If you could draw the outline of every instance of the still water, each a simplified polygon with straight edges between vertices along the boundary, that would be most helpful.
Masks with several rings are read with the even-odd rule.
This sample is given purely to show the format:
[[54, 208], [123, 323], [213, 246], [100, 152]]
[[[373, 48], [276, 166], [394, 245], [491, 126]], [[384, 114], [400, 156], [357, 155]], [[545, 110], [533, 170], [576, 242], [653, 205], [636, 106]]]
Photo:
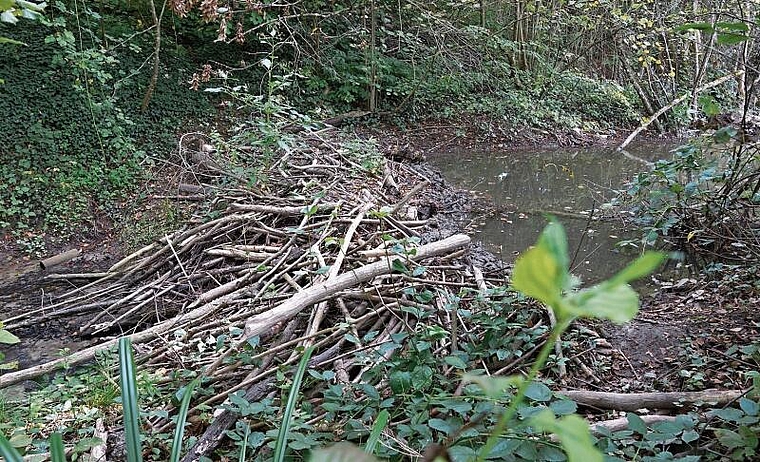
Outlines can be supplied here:
[[[615, 151], [613, 147], [585, 147], [581, 148], [550, 148], [492, 152], [470, 152], [460, 151], [430, 155], [427, 160], [440, 170], [449, 181], [460, 187], [482, 195], [492, 202], [497, 213], [473, 213], [475, 238], [479, 240], [492, 252], [508, 262], [513, 261], [516, 255], [533, 244], [546, 223], [545, 214], [554, 214], [565, 227], [568, 235], [570, 256], [573, 261], [573, 273], [588, 282], [599, 281], [620, 269], [636, 255], [636, 248], [619, 247], [617, 243], [623, 239], [636, 237], [635, 230], [626, 230], [622, 219], [589, 220], [589, 214], [595, 218], [601, 215], [600, 208], [611, 200], [635, 174], [648, 168], [646, 164]], [[649, 161], [670, 157], [670, 151], [678, 145], [671, 143], [641, 144], [627, 150], [631, 155]]]

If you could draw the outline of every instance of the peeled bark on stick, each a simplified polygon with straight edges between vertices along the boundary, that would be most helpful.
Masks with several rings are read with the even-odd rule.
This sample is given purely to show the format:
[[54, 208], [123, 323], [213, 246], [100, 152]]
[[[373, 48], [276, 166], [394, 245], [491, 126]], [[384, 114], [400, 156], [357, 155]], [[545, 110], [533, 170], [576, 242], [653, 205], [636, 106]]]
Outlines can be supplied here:
[[[342, 274], [334, 279], [312, 286], [297, 294], [279, 305], [268, 311], [250, 318], [246, 323], [245, 330], [245, 337], [249, 338], [262, 334], [277, 324], [288, 320], [307, 307], [319, 302], [340, 291], [373, 279], [378, 276], [391, 273], [394, 260], [404, 260], [403, 256], [388, 256], [379, 261]], [[470, 243], [470, 239], [467, 235], [458, 234], [443, 240], [424, 245], [416, 249], [416, 253], [407, 257], [412, 260], [417, 260], [433, 256], [445, 255]]]
[[[652, 123], [658, 119], [663, 114], [677, 105], [689, 98], [692, 94], [685, 94], [663, 107], [651, 116], [647, 121], [643, 123], [627, 137], [625, 141], [617, 148], [617, 151], [622, 151], [643, 131]], [[695, 90], [693, 94], [697, 94], [714, 87], [743, 74], [743, 71], [738, 71], [719, 78], [700, 87]]]
[[77, 257], [81, 254], [81, 249], [73, 249], [62, 253], [45, 259], [40, 261], [39, 264], [41, 269], [45, 270], [58, 265], [62, 264], [71, 260]]
[[[398, 256], [392, 256], [375, 263], [344, 273], [333, 280], [308, 288], [271, 310], [249, 320], [246, 324], [246, 333], [251, 332], [248, 337], [264, 332], [278, 322], [290, 318], [304, 308], [320, 301], [339, 291], [370, 280], [379, 275], [390, 273], [392, 269], [392, 260], [402, 258]], [[155, 325], [149, 329], [130, 335], [133, 343], [147, 342], [162, 334], [189, 322], [199, 320], [216, 311], [239, 295], [238, 292], [248, 288], [239, 279], [230, 283], [232, 287], [219, 297], [211, 300], [204, 298], [208, 293], [201, 296], [202, 304], [189, 312]], [[93, 359], [96, 353], [117, 345], [118, 339], [113, 339], [77, 352], [65, 357], [22, 370], [0, 376], [0, 389], [25, 380], [30, 380], [63, 367], [76, 365]], [[455, 235], [445, 239], [416, 248], [416, 254], [410, 257], [413, 261], [433, 256], [442, 255], [469, 244], [470, 238], [465, 235]]]
[[634, 411], [645, 408], [650, 409], [675, 409], [702, 403], [709, 403], [717, 405], [724, 405], [736, 400], [745, 394], [745, 391], [721, 390], [708, 390], [696, 392], [688, 392], [634, 393], [629, 394], [621, 393], [599, 392], [579, 390], [581, 391], [562, 391], [561, 394], [582, 405], [603, 409], [629, 411]]

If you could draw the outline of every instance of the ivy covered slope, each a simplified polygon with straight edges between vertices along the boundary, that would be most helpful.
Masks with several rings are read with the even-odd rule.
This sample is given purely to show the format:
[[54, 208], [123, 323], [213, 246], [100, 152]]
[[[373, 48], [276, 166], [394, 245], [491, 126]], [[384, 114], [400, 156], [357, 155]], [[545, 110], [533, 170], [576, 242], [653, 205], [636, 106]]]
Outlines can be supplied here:
[[168, 152], [176, 143], [176, 135], [183, 121], [211, 114], [209, 102], [200, 95], [187, 92], [182, 80], [191, 66], [179, 47], [167, 47], [153, 103], [144, 114], [138, 109], [149, 77], [139, 70], [150, 51], [150, 37], [134, 38], [124, 45], [123, 38], [134, 33], [128, 18], [122, 17], [101, 36], [99, 15], [89, 11], [74, 13], [59, 3], [57, 8], [48, 7], [47, 17], [40, 23], [26, 21], [15, 25], [0, 24], [0, 35], [22, 42], [25, 46], [4, 44], [0, 50], [0, 119], [0, 139], [5, 140], [0, 147], [0, 229], [12, 225], [16, 231], [31, 228], [68, 234], [79, 222], [111, 208], [138, 180], [150, 156]]

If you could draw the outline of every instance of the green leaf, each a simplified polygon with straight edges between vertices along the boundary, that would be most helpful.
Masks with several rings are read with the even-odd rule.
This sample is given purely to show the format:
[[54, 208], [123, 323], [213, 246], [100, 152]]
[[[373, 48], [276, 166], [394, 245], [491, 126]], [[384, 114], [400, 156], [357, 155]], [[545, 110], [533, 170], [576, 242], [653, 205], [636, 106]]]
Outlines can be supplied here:
[[501, 376], [490, 376], [471, 374], [465, 374], [463, 378], [463, 383], [475, 383], [481, 388], [486, 396], [495, 399], [502, 398], [505, 392], [512, 388], [518, 388], [524, 380], [522, 376], [517, 375], [505, 377]]
[[568, 297], [567, 303], [563, 303], [562, 309], [570, 312], [575, 316], [608, 320], [620, 324], [630, 321], [637, 314], [639, 307], [639, 301], [637, 293], [627, 284], [610, 287], [607, 282], [579, 292]]
[[61, 434], [56, 432], [50, 436], [49, 441], [51, 457], [51, 462], [66, 462], [65, 450], [64, 447]]
[[0, 455], [4, 458], [6, 462], [23, 462], [23, 458], [5, 437], [1, 432], [0, 434]]
[[715, 27], [722, 30], [734, 31], [749, 32], [749, 27], [747, 23], [740, 21], [736, 22], [716, 22]]
[[467, 368], [467, 364], [458, 356], [454, 355], [449, 355], [444, 358], [444, 362], [447, 364], [452, 366], [458, 369], [464, 370]]
[[644, 421], [637, 415], [633, 413], [627, 413], [628, 428], [633, 431], [641, 435], [645, 435], [647, 432], [647, 427]]
[[274, 462], [284, 462], [285, 458], [288, 438], [292, 421], [291, 417], [298, 401], [298, 395], [305, 371], [308, 365], [308, 362], [314, 350], [314, 347], [309, 347], [304, 352], [295, 373], [282, 418], [282, 422], [275, 441]]
[[538, 245], [548, 249], [559, 266], [565, 270], [569, 264], [569, 259], [567, 243], [567, 237], [563, 226], [552, 217], [549, 223], [544, 229], [538, 240]]
[[196, 378], [184, 389], [182, 399], [180, 405], [174, 436], [172, 443], [170, 458], [170, 462], [178, 462], [181, 456], [182, 442], [190, 403], [194, 388], [200, 383], [200, 379]]
[[609, 280], [610, 284], [625, 284], [641, 278], [649, 274], [659, 267], [666, 257], [666, 254], [659, 252], [648, 251], [631, 263]]
[[378, 443], [383, 430], [384, 430], [387, 425], [389, 421], [390, 415], [387, 410], [382, 410], [378, 415], [376, 419], [364, 449], [364, 453], [373, 454]]
[[411, 390], [412, 386], [412, 380], [411, 373], [407, 371], [393, 371], [390, 375], [389, 380], [389, 384], [394, 394], [402, 394], [407, 393]]
[[525, 392], [525, 396], [535, 401], [544, 402], [551, 400], [552, 396], [552, 393], [548, 386], [540, 382], [532, 382], [527, 388]]
[[142, 461], [142, 451], [140, 437], [139, 421], [140, 417], [139, 408], [137, 402], [137, 384], [134, 359], [131, 344], [131, 339], [128, 337], [121, 337], [118, 343], [119, 363], [122, 404], [124, 411], [124, 423], [127, 458], [128, 462], [138, 462]]
[[571, 415], [562, 417], [558, 420], [550, 410], [546, 409], [529, 419], [530, 423], [540, 430], [553, 433], [560, 439], [563, 448], [567, 454], [569, 462], [603, 462], [603, 455], [594, 447], [587, 422], [577, 415]]
[[730, 450], [742, 447], [745, 445], [745, 441], [743, 437], [739, 434], [733, 431], [726, 429], [716, 429], [715, 432], [716, 435], [721, 444]]
[[760, 410], [757, 402], [751, 400], [743, 397], [739, 402], [741, 408], [747, 415], [752, 416], [758, 416], [759, 410]]
[[310, 462], [378, 462], [375, 457], [366, 453], [356, 446], [350, 443], [342, 442], [329, 447], [316, 450], [311, 452]]
[[716, 44], [724, 46], [729, 46], [741, 43], [750, 39], [750, 37], [746, 35], [733, 33], [720, 33], [717, 35]]
[[1, 331], [0, 329], [0, 343], [7, 344], [16, 344], [20, 342], [20, 340], [18, 337], [6, 330], [2, 329]]
[[692, 430], [685, 430], [681, 436], [681, 440], [686, 443], [690, 443], [699, 439], [699, 433], [696, 431], [692, 429]]
[[512, 276], [512, 284], [515, 289], [550, 306], [556, 305], [561, 295], [561, 287], [558, 283], [562, 270], [550, 251], [541, 246], [537, 246], [527, 251], [516, 261]]
[[577, 411], [577, 405], [574, 401], [567, 399], [562, 399], [555, 401], [551, 402], [549, 408], [557, 415], [568, 415], [573, 413]]
[[393, 259], [391, 267], [393, 271], [408, 274], [409, 270], [408, 269], [402, 260], [398, 259]]
[[684, 24], [675, 28], [674, 31], [678, 32], [687, 31], [692, 31], [697, 30], [705, 32], [713, 32], [714, 30], [713, 26], [709, 23], [705, 22], [701, 22], [699, 23], [690, 23]]

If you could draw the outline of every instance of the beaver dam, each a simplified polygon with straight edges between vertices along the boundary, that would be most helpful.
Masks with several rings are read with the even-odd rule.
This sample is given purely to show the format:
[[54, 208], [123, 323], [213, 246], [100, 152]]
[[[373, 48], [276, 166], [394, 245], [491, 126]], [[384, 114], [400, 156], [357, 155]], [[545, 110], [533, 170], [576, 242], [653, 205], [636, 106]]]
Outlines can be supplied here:
[[[298, 428], [290, 449], [297, 451], [345, 440], [365, 441], [381, 409], [392, 412], [377, 454], [392, 459], [420, 458], [433, 441], [447, 440], [453, 454], [472, 455], [494, 423], [493, 401], [460, 379], [465, 370], [503, 376], [525, 372], [546, 340], [552, 321], [545, 308], [507, 291], [508, 273], [506, 265], [456, 230], [469, 214], [470, 196], [452, 188], [431, 168], [384, 159], [373, 144], [330, 130], [299, 132], [275, 161], [258, 147], [221, 145], [214, 152], [201, 143], [183, 143], [180, 154], [160, 172], [166, 179], [152, 197], [190, 205], [192, 217], [180, 228], [114, 262], [84, 265], [81, 258], [42, 273], [29, 272], [4, 287], [4, 300], [16, 299], [3, 324], [23, 340], [6, 358], [19, 360], [20, 369], [0, 374], [0, 389], [15, 390], [5, 398], [8, 407], [42, 403], [52, 416], [44, 423], [16, 429], [38, 443], [64, 424], [92, 437], [92, 422], [74, 423], [79, 415], [99, 415], [101, 441], [96, 448], [114, 461], [124, 457], [121, 407], [112, 398], [95, 407], [87, 400], [88, 386], [66, 400], [55, 401], [77, 377], [102, 375], [106, 384], [113, 384], [115, 348], [119, 336], [131, 336], [139, 370], [150, 385], [141, 397], [146, 435], [162, 435], [173, 427], [177, 411], [176, 392], [198, 377], [203, 385], [191, 402], [185, 461], [234, 456], [242, 440], [254, 458], [269, 458], [293, 370], [305, 347], [315, 347], [295, 421]], [[552, 384], [609, 390], [613, 364], [621, 358], [591, 325], [577, 324], [567, 334], [540, 377]], [[577, 406], [540, 383], [531, 389], [529, 409], [557, 402], [557, 412], [572, 412]], [[505, 455], [518, 451], [556, 452], [554, 443], [520, 437], [505, 440]], [[734, 399], [736, 394], [655, 396], [659, 408], [671, 408], [674, 402]], [[71, 350], [56, 359], [28, 353], [34, 345], [70, 345]], [[159, 439], [152, 442], [157, 459], [165, 460], [169, 443]], [[63, 377], [50, 386], [33, 380], [57, 374]], [[29, 452], [44, 452], [45, 445], [28, 443]], [[652, 404], [633, 399], [634, 410]], [[571, 397], [584, 403], [583, 392]], [[593, 401], [600, 409], [611, 405]]]

